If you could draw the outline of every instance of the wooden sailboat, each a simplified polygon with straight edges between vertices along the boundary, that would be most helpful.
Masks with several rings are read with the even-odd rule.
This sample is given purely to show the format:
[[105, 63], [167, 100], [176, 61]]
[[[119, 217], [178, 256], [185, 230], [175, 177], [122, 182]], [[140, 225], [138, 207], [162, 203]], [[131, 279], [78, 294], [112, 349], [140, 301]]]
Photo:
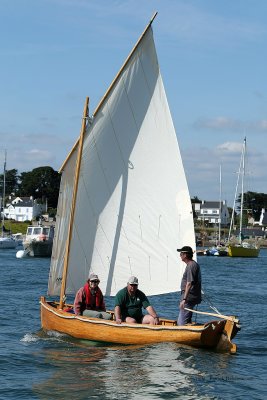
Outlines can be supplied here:
[[70, 305], [65, 303], [67, 294], [75, 294], [93, 272], [99, 276], [104, 295], [113, 296], [126, 285], [128, 276], [137, 275], [143, 291], [148, 295], [153, 295], [177, 291], [184, 269], [181, 261], [177, 259], [177, 244], [187, 244], [195, 248], [195, 238], [191, 203], [179, 148], [161, 76], [151, 27], [155, 14], [131, 52], [92, 116], [88, 118], [88, 97], [86, 100], [80, 137], [63, 165], [57, 217], [48, 287], [48, 296], [60, 296], [59, 303], [41, 298], [41, 321], [43, 329], [66, 333], [76, 338], [123, 344], [142, 344], [162, 342], [174, 342], [199, 347], [215, 348], [220, 351], [236, 352], [236, 345], [231, 342], [238, 329], [237, 318], [211, 314], [219, 319], [202, 325], [177, 326], [175, 321], [161, 317], [159, 326], [123, 323], [119, 325], [113, 320], [109, 321], [81, 316], [76, 316], [68, 312]]
[[[229, 241], [228, 252], [229, 256], [234, 257], [258, 257], [260, 251], [260, 247], [256, 245], [243, 240], [243, 236], [242, 232], [243, 226], [243, 217], [244, 195], [244, 183], [245, 171], [246, 149], [246, 138], [244, 138], [242, 150], [241, 155], [240, 166], [239, 170], [237, 183], [235, 196], [233, 209], [229, 233]], [[239, 231], [238, 244], [231, 244], [230, 239], [233, 223], [235, 208], [236, 201], [237, 189], [239, 185], [239, 178], [241, 175], [241, 205], [240, 214]]]

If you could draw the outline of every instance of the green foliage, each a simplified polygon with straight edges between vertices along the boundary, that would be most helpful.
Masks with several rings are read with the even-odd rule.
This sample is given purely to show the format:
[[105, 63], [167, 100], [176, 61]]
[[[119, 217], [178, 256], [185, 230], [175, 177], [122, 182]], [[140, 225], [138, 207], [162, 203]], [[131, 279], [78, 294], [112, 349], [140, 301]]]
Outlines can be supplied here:
[[57, 208], [49, 208], [48, 211], [48, 213], [51, 218], [55, 218], [57, 213]]
[[20, 178], [19, 190], [18, 191], [19, 196], [26, 196], [33, 195], [34, 199], [38, 199], [43, 202], [47, 201], [49, 207], [53, 208], [57, 208], [57, 204], [60, 182], [60, 176], [53, 168], [48, 166], [40, 167], [34, 169], [30, 172], [22, 172], [19, 178]]
[[[13, 169], [11, 170], [7, 170], [5, 176], [5, 190], [6, 194], [16, 193], [18, 189], [18, 180], [19, 178], [17, 169]], [[0, 189], [1, 195], [3, 192], [3, 187], [4, 175], [2, 174], [0, 174]]]
[[[47, 203], [47, 206], [55, 210], [57, 206], [60, 183], [60, 175], [49, 166], [44, 166], [36, 168], [29, 172], [23, 172], [19, 175], [17, 169], [6, 170], [5, 189], [6, 199], [11, 195], [22, 197], [26, 196], [28, 197], [32, 196], [36, 200], [43, 204]], [[3, 174], [0, 174], [0, 197], [2, 197], [3, 191], [3, 183], [4, 179]]]
[[[256, 221], [258, 221], [260, 217], [262, 208], [263, 208], [267, 209], [267, 194], [247, 191], [249, 192], [244, 193], [244, 201], [243, 203], [244, 215], [249, 214], [253, 216]], [[241, 204], [241, 194], [240, 194], [237, 201], [238, 205], [238, 209], [240, 212]]]
[[11, 231], [12, 234], [19, 233], [26, 234], [27, 228], [31, 222], [29, 221], [22, 222], [7, 220], [5, 220], [5, 227], [6, 229]]

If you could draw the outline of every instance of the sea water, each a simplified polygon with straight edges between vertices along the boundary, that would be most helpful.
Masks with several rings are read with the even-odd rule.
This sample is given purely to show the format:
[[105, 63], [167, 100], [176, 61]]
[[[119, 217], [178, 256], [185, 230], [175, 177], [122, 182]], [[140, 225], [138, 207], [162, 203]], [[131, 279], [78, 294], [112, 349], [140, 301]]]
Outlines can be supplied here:
[[[242, 328], [234, 340], [238, 348], [237, 355], [219, 354], [213, 351], [193, 348], [170, 343], [142, 346], [109, 346], [91, 342], [74, 340], [65, 335], [54, 333], [45, 334], [40, 328], [39, 296], [46, 294], [50, 260], [34, 258], [16, 259], [16, 250], [1, 250], [0, 255], [0, 302], [1, 306], [0, 347], [0, 399], [65, 399], [160, 399], [267, 399], [266, 373], [267, 367], [267, 350], [266, 339], [267, 325], [266, 298], [267, 250], [263, 249], [258, 259], [245, 259], [226, 257], [199, 257], [206, 299], [219, 309], [221, 313], [239, 316]], [[177, 318], [178, 293], [152, 297], [151, 300], [159, 315], [173, 318]], [[113, 298], [107, 298], [107, 308], [113, 308]], [[212, 311], [206, 302], [201, 305], [201, 310]]]

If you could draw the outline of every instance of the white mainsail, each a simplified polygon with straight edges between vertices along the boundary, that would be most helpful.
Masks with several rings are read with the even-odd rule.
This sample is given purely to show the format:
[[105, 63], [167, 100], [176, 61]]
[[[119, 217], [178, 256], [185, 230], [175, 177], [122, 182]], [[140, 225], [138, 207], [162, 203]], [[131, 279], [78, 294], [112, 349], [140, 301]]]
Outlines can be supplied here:
[[[140, 289], [150, 295], [179, 291], [181, 277], [184, 269], [176, 250], [178, 246], [189, 245], [195, 248], [195, 240], [191, 202], [176, 136], [159, 68], [151, 25], [130, 56], [94, 115], [92, 121], [88, 123], [84, 139], [76, 203], [69, 255], [66, 294], [74, 294], [85, 282], [91, 272], [99, 275], [101, 289], [105, 295], [115, 295], [118, 290], [126, 286], [129, 276], [134, 275], [139, 278]], [[58, 295], [60, 291], [68, 227], [77, 152], [77, 146], [65, 163], [62, 175], [58, 207], [58, 212], [48, 288], [48, 295]]]

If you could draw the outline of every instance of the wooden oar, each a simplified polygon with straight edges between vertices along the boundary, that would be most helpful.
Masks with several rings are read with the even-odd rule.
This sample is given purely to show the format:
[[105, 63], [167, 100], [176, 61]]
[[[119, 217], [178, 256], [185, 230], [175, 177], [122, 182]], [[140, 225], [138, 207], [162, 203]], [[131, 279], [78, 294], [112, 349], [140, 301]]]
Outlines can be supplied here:
[[206, 312], [197, 311], [192, 309], [186, 308], [185, 309], [185, 310], [190, 311], [194, 313], [202, 314], [212, 316], [219, 318], [228, 320], [234, 322], [238, 323], [240, 321], [234, 317], [230, 316], [227, 316], [219, 314]]

